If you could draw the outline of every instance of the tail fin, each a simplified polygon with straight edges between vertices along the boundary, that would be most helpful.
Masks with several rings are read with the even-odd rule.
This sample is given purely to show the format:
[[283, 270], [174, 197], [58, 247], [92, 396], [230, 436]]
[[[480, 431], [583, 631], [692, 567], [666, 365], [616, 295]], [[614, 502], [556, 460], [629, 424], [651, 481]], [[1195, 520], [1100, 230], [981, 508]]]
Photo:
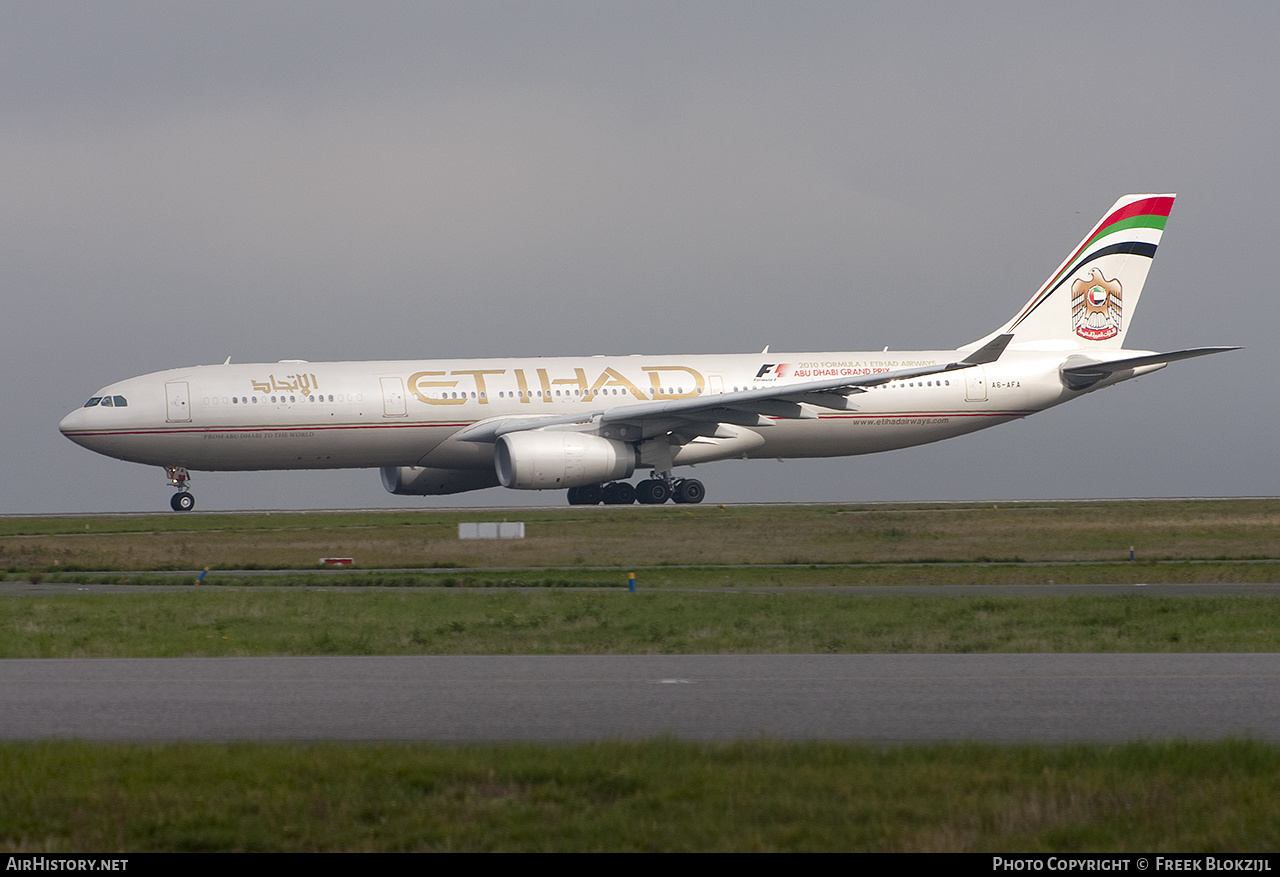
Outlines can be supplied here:
[[1015, 344], [1054, 349], [1076, 348], [1093, 349], [1121, 348], [1174, 200], [1174, 194], [1132, 194], [1120, 198], [1013, 319], [992, 334], [960, 349], [977, 347], [999, 335], [1013, 333]]

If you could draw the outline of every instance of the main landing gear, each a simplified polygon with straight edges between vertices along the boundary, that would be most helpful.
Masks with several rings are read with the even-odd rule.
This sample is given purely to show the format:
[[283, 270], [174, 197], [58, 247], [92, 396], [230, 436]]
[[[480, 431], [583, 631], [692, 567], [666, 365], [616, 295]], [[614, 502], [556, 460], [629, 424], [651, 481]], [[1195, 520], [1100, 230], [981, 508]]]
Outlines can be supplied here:
[[182, 467], [171, 466], [166, 468], [167, 477], [170, 485], [177, 488], [179, 492], [175, 493], [171, 498], [171, 508], [175, 511], [191, 511], [195, 505], [194, 497], [189, 491], [188, 484], [190, 477], [189, 471]]
[[661, 475], [654, 473], [654, 477], [644, 480], [633, 486], [625, 482], [615, 482], [603, 485], [588, 485], [568, 489], [568, 501], [570, 505], [624, 505], [636, 502], [643, 504], [662, 504], [669, 500], [682, 504], [700, 503], [705, 498], [705, 488], [698, 479], [672, 479], [668, 473]]

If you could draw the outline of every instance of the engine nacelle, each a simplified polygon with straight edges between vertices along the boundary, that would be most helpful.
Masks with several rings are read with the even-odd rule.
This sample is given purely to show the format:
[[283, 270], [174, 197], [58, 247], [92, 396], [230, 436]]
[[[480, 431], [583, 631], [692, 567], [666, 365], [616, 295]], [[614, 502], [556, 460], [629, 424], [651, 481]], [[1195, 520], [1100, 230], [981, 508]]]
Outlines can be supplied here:
[[489, 469], [463, 470], [400, 466], [381, 467], [381, 478], [386, 491], [399, 495], [440, 495], [457, 493], [497, 486], [498, 480], [495, 473]]
[[553, 431], [524, 431], [501, 436], [495, 446], [495, 467], [498, 479], [504, 487], [520, 489], [551, 489], [575, 487], [628, 478], [634, 472], [637, 462], [637, 451], [629, 444], [582, 433]]

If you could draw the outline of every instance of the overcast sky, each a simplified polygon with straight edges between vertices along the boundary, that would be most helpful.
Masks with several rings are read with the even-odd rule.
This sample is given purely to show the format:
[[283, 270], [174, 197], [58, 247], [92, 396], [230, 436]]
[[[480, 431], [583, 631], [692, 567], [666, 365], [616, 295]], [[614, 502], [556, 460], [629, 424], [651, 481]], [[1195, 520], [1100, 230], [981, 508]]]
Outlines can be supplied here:
[[[98, 457], [59, 436], [57, 421], [106, 382], [194, 363], [581, 354], [956, 348], [1009, 319], [1116, 198], [1131, 191], [1179, 193], [1127, 344], [1149, 350], [1238, 343], [1248, 350], [1184, 363], [1016, 423], [931, 446], [854, 459], [720, 463], [697, 467], [711, 501], [827, 501], [1280, 494], [1275, 347], [1280, 4], [950, 3], [653, 2], [254, 3], [11, 3], [0, 5], [0, 278], [4, 279], [1, 513], [162, 510], [169, 506], [162, 470]], [[376, 471], [196, 474], [192, 485], [202, 509], [493, 504], [563, 498], [496, 489], [454, 498], [400, 498], [384, 493]]]

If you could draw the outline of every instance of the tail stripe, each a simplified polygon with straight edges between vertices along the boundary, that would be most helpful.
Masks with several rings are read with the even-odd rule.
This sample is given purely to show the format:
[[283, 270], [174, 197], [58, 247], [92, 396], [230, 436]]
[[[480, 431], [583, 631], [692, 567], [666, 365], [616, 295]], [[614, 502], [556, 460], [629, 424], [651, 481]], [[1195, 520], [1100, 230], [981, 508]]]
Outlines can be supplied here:
[[[1154, 231], [1157, 239], [1164, 228], [1173, 203], [1173, 197], [1159, 197], [1138, 200], [1122, 207], [1105, 217], [1061, 267], [1047, 282], [1005, 331], [1010, 331], [1030, 315], [1079, 268], [1105, 255], [1117, 253], [1129, 253], [1153, 258], [1157, 243], [1137, 240], [1137, 229], [1148, 229]], [[1123, 232], [1129, 232], [1128, 240], [1090, 252], [1090, 248], [1105, 238]]]
[[[1130, 240], [1108, 246], [1091, 253], [1085, 258], [1075, 264], [1074, 268], [1080, 268], [1092, 262], [1112, 254], [1134, 254], [1153, 259], [1157, 249], [1157, 244], [1143, 241]], [[1049, 291], [1050, 295], [1070, 278], [1070, 273], [1060, 279]]]

